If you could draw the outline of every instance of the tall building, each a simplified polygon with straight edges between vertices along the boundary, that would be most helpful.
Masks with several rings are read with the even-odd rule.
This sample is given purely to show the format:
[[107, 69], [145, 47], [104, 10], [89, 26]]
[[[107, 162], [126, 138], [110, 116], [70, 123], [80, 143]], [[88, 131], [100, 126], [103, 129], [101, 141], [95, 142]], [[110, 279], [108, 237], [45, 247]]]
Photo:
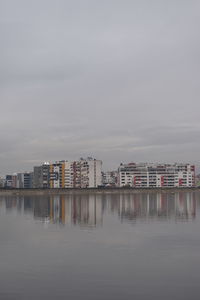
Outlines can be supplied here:
[[191, 187], [195, 186], [195, 165], [185, 164], [146, 164], [148, 163], [141, 164], [130, 163], [128, 164], [121, 164], [118, 170], [118, 185], [121, 187], [125, 186], [136, 187]]
[[50, 164], [50, 188], [94, 188], [102, 185], [102, 161], [94, 159], [90, 157], [86, 159], [81, 158], [80, 160], [71, 162], [67, 161], [61, 161]]
[[80, 188], [81, 182], [81, 165], [79, 161], [75, 161], [71, 162], [67, 161], [66, 163], [65, 161], [65, 188]]
[[65, 161], [59, 161], [61, 162], [56, 162], [52, 164], [50, 164], [50, 188], [65, 188]]
[[50, 164], [47, 162], [46, 162], [40, 166], [36, 166], [34, 167], [33, 178], [33, 187], [36, 188], [49, 188], [50, 186]]
[[81, 175], [80, 182], [80, 186], [81, 188], [85, 188], [89, 187], [89, 188], [101, 186], [102, 184], [102, 161], [94, 159], [90, 157], [89, 157], [86, 159], [81, 158], [79, 162], [80, 162], [80, 177]]
[[26, 189], [31, 188], [33, 187], [33, 172], [27, 172], [23, 174], [23, 188], [28, 188]]

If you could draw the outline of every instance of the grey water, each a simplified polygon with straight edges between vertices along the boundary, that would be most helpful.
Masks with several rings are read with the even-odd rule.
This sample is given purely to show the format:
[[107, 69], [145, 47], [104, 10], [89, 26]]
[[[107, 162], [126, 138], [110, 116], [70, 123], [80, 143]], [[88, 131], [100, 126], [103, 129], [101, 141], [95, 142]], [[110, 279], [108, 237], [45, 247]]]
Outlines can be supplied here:
[[183, 299], [200, 299], [200, 192], [184, 192], [147, 193], [143, 192], [126, 194], [120, 193], [112, 194], [94, 193], [73, 195], [53, 196], [0, 197], [0, 299], [49, 299], [83, 299], [93, 300], [98, 299]]

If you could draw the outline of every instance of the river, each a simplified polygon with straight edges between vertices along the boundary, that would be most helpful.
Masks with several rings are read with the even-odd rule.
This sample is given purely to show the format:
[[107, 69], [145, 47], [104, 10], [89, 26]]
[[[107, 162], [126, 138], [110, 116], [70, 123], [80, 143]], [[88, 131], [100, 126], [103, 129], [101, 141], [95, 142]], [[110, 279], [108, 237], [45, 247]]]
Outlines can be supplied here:
[[134, 299], [199, 299], [200, 289], [199, 279], [200, 271], [200, 192], [196, 191], [166, 192], [160, 192], [116, 193], [98, 193], [92, 192], [86, 194], [43, 196], [0, 196], [0, 299], [20, 300], [45, 299], [93, 300], [98, 299], [119, 300]]

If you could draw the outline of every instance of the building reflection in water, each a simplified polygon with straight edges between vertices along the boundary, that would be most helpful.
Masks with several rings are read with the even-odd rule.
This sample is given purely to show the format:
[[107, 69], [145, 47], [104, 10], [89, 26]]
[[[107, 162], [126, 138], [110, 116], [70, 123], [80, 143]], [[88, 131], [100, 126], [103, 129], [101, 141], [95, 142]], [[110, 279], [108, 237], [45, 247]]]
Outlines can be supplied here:
[[140, 218], [155, 218], [164, 219], [173, 217], [178, 220], [186, 220], [190, 218], [195, 218], [196, 212], [196, 204], [195, 193], [183, 192], [177, 193], [155, 193], [130, 195], [127, 197], [121, 194], [120, 198], [119, 213], [121, 220], [130, 220]]
[[180, 220], [185, 220], [194, 219], [196, 215], [196, 205], [200, 203], [196, 201], [197, 195], [195, 192], [160, 193], [155, 193], [118, 194], [94, 194], [64, 195], [48, 197], [41, 196], [31, 197], [0, 197], [0, 213], [4, 211], [8, 212], [14, 212], [27, 214], [31, 214], [36, 219], [45, 223], [62, 224], [70, 224], [85, 227], [95, 227], [103, 225], [103, 216], [106, 214], [110, 214], [117, 215], [122, 222], [126, 221], [135, 223], [138, 220], [158, 219], [161, 220], [169, 219]]
[[92, 195], [72, 195], [68, 196], [62, 195], [60, 196], [54, 196], [47, 199], [41, 198], [43, 199], [35, 199], [34, 212], [34, 217], [42, 220], [46, 222], [57, 224], [72, 224], [76, 225], [92, 227], [96, 227], [102, 225], [103, 217], [102, 204], [102, 200], [100, 196]]

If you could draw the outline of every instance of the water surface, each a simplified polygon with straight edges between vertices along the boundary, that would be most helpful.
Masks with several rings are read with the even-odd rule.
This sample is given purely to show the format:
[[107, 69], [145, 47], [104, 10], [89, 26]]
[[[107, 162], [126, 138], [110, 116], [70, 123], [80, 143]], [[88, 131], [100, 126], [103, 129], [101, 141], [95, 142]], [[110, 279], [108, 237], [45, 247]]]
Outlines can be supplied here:
[[116, 194], [109, 194], [69, 195], [49, 197], [32, 196], [28, 197], [0, 197], [0, 299], [86, 299], [90, 300], [105, 299], [200, 299], [200, 193], [196, 192], [162, 193], [156, 193]]

